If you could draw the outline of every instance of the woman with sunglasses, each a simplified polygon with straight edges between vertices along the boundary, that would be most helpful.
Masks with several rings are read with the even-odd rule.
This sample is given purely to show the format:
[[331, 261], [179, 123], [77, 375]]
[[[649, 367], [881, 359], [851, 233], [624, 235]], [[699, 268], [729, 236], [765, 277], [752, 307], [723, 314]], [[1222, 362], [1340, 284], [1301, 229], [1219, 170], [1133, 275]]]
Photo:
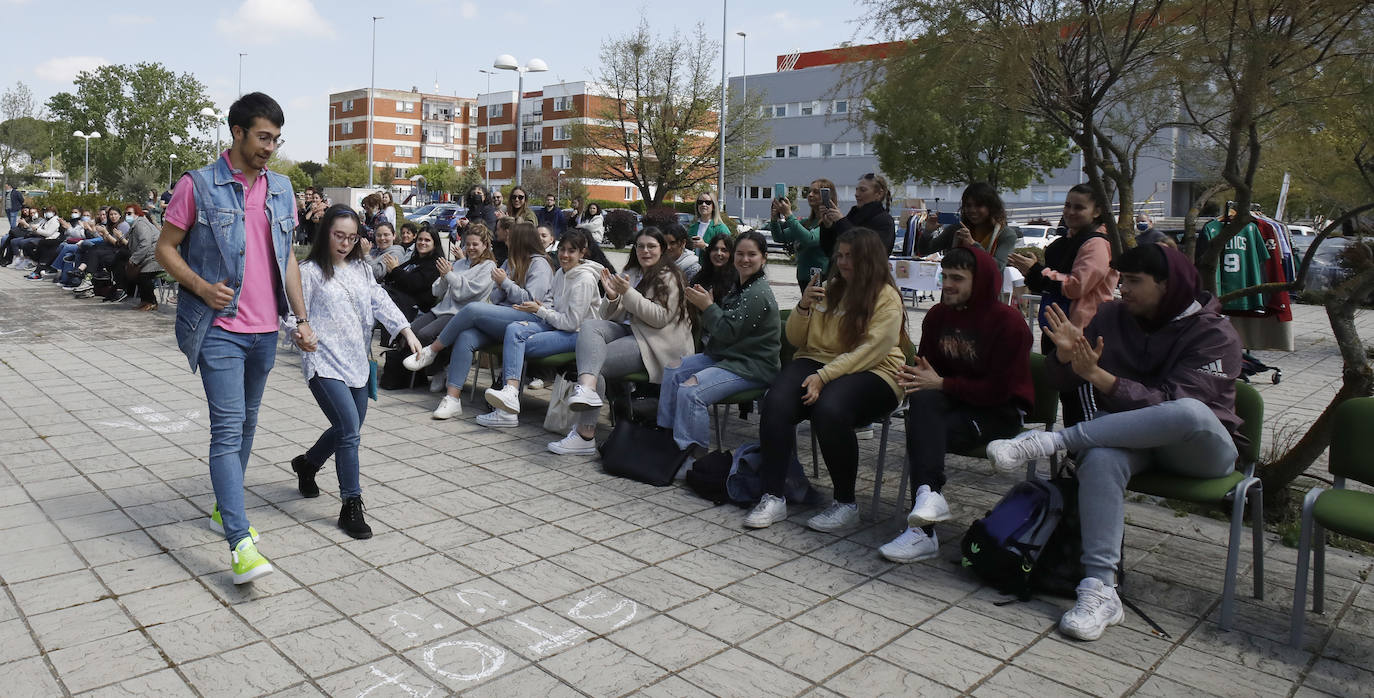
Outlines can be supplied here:
[[702, 265], [706, 265], [706, 256], [704, 251], [718, 235], [730, 235], [729, 229], [723, 220], [713, 196], [707, 192], [697, 196], [696, 203], [696, 220], [688, 226], [688, 232], [691, 237], [690, 248], [698, 250], [699, 261]]
[[533, 212], [529, 205], [527, 192], [522, 187], [518, 185], [511, 190], [508, 216], [514, 218], [516, 222], [528, 222], [538, 227], [539, 223], [537, 215]]
[[337, 204], [327, 209], [318, 226], [308, 259], [300, 264], [301, 285], [314, 340], [305, 344], [292, 327], [292, 337], [300, 348], [303, 372], [311, 392], [330, 424], [308, 451], [292, 460], [292, 468], [298, 477], [298, 490], [306, 499], [320, 496], [314, 476], [333, 454], [342, 502], [338, 527], [355, 539], [369, 539], [373, 532], [364, 519], [358, 456], [361, 428], [367, 412], [369, 372], [368, 359], [373, 325], [379, 320], [391, 334], [403, 336], [413, 352], [421, 346], [400, 309], [374, 279], [358, 241], [361, 224], [356, 213], [345, 205]]

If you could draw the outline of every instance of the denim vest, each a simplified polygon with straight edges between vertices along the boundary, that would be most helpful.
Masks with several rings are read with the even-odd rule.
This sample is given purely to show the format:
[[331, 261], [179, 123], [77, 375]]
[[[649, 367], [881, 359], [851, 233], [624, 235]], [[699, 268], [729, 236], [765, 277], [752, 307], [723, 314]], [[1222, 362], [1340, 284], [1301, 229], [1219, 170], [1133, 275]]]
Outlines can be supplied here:
[[[187, 172], [194, 184], [196, 219], [178, 249], [192, 271], [210, 284], [225, 280], [234, 291], [233, 299], [223, 310], [215, 311], [194, 293], [181, 293], [178, 300], [175, 328], [178, 345], [188, 358], [192, 372], [196, 371], [203, 342], [216, 317], [232, 317], [236, 315], [244, 272], [246, 245], [244, 212], [245, 192], [243, 185], [235, 179], [226, 159], [222, 156], [203, 168]], [[292, 186], [287, 177], [268, 171], [266, 205], [277, 270], [276, 296], [279, 316], [287, 313], [285, 285], [287, 263], [293, 251], [295, 201]]]

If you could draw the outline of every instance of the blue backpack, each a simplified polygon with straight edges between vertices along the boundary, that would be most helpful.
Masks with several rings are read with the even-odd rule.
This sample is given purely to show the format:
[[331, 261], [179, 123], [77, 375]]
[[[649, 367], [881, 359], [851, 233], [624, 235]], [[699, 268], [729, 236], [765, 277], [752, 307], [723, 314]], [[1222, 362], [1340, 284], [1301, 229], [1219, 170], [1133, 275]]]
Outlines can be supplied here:
[[1064, 515], [1064, 498], [1059, 487], [1049, 481], [1036, 478], [1017, 483], [984, 517], [975, 521], [962, 539], [962, 566], [969, 568], [985, 582], [1002, 593], [1015, 595], [1022, 600], [1029, 600], [1033, 589], [1032, 579], [1037, 563]]

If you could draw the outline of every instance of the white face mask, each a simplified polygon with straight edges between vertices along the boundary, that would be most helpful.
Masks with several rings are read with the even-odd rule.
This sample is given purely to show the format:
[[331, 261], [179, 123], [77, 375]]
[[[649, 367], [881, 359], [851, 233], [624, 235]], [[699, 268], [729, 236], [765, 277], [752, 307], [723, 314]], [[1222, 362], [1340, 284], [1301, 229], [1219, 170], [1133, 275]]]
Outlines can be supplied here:
[[54, 213], [49, 211], [44, 213], [44, 217], [45, 219], [49, 219], [53, 218], [55, 214]]

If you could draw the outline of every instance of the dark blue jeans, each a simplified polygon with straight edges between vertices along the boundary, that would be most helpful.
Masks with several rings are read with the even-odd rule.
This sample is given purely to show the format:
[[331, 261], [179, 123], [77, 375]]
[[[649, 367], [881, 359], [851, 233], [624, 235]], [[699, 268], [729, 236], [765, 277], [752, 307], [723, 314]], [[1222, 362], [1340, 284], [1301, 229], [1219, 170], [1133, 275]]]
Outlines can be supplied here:
[[366, 386], [351, 388], [340, 380], [316, 376], [310, 379], [309, 388], [331, 425], [306, 453], [306, 461], [312, 465], [322, 465], [331, 455], [335, 455], [335, 464], [341, 498], [359, 497], [361, 493], [358, 452], [360, 441], [360, 430], [366, 416], [368, 396]]

